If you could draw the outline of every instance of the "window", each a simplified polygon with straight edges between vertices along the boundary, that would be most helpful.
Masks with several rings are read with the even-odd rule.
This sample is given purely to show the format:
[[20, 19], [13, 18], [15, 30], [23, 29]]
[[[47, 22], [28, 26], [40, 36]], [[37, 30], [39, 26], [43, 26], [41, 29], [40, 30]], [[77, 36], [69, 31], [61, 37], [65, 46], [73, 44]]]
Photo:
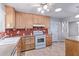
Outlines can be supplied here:
[[0, 32], [4, 32], [5, 30], [5, 16], [4, 9], [2, 4], [0, 4]]

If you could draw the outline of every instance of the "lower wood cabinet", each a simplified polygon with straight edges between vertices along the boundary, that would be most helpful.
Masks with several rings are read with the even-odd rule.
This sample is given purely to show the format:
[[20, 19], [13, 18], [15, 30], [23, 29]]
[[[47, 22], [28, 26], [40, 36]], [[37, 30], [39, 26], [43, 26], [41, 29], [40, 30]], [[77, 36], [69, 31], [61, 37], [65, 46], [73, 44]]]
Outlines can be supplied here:
[[23, 37], [22, 40], [22, 44], [21, 51], [23, 51], [30, 50], [35, 48], [34, 37]]
[[35, 44], [33, 43], [31, 44], [30, 45], [30, 49], [35, 49]]
[[48, 46], [52, 45], [52, 36], [47, 36], [46, 39], [46, 46]]
[[16, 52], [17, 56], [20, 56], [23, 51], [31, 50], [35, 48], [34, 37], [22, 37], [19, 41], [16, 47]]
[[[33, 36], [28, 36], [30, 37], [21, 37], [21, 38], [18, 43], [16, 49], [18, 57], [19, 56], [21, 55], [21, 52], [30, 50], [35, 49], [35, 41]], [[48, 46], [52, 45], [52, 37], [49, 35], [50, 36], [46, 36], [46, 46]]]
[[79, 56], [79, 42], [78, 41], [66, 39], [65, 42], [65, 55], [68, 56]]
[[16, 47], [16, 52], [17, 56], [20, 56], [21, 54], [21, 48], [22, 50], [21, 46], [23, 46], [21, 44], [22, 40], [20, 39]]

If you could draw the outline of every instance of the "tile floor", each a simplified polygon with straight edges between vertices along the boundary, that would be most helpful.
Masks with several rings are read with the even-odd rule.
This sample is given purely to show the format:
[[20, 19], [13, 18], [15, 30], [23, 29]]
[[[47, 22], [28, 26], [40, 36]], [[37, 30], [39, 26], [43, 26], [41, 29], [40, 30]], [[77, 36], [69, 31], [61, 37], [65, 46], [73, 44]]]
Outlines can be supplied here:
[[23, 56], [65, 56], [65, 47], [64, 42], [55, 42], [51, 44], [53, 45], [45, 48], [32, 50], [23, 52], [22, 55]]

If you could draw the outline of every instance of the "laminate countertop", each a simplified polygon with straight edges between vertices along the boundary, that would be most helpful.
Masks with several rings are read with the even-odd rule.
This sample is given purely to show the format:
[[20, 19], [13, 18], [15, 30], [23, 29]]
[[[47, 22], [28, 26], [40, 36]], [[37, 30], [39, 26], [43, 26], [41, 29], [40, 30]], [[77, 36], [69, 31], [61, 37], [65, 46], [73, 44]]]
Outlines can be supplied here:
[[20, 39], [20, 37], [11, 37], [9, 38], [5, 38], [4, 40], [0, 40], [0, 56], [11, 56], [13, 52], [16, 47], [16, 46]]
[[79, 36], [69, 36], [71, 37], [66, 37], [67, 40], [70, 40], [79, 41]]

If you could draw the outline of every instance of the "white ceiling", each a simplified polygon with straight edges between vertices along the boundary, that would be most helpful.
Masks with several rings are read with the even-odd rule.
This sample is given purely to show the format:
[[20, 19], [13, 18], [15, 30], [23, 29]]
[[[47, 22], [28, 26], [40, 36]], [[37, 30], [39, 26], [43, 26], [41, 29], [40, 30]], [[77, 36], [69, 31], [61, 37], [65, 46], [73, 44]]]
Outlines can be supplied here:
[[[15, 8], [16, 12], [17, 11], [28, 13], [32, 13], [37, 14], [45, 15], [58, 18], [62, 18], [72, 16], [74, 16], [79, 13], [79, 4], [77, 3], [55, 3], [49, 4], [49, 7], [47, 7], [51, 10], [48, 12], [44, 12], [46, 13], [42, 14], [36, 10], [38, 9], [36, 8], [40, 7], [39, 4], [40, 3], [7, 3], [7, 5], [9, 5]], [[62, 11], [60, 12], [55, 12], [56, 7], [57, 8], [62, 8]], [[35, 7], [35, 5], [36, 5], [36, 6]], [[37, 5], [38, 5], [38, 6], [37, 7]]]

